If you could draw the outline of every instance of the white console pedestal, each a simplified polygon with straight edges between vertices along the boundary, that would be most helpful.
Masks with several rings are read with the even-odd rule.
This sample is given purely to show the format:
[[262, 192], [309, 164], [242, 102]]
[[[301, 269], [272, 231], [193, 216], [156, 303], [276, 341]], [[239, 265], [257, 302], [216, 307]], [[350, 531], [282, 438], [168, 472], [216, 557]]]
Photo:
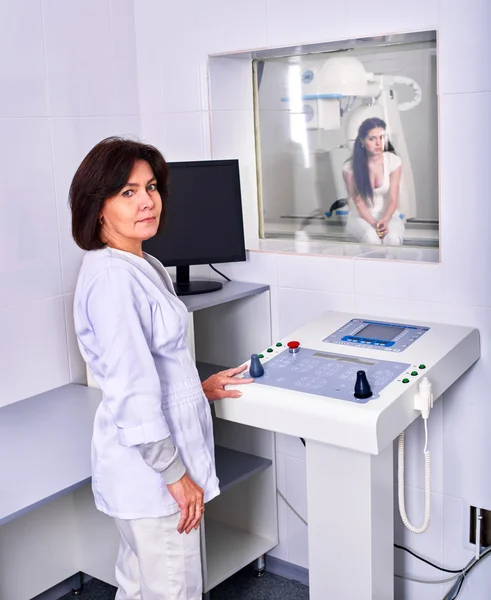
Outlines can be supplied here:
[[310, 600], [351, 598], [358, 600], [394, 600], [393, 562], [393, 448], [391, 443], [378, 455], [371, 455], [314, 441], [306, 440], [309, 555]]
[[[475, 329], [437, 323], [389, 323], [382, 317], [353, 315], [348, 313], [328, 312], [268, 348], [258, 348], [265, 371], [250, 385], [244, 387], [241, 399], [230, 398], [216, 403], [216, 415], [221, 419], [306, 439], [306, 451], [310, 600], [394, 600], [393, 528], [394, 524], [393, 466], [393, 441], [421, 414], [415, 408], [415, 398], [422, 382], [430, 383], [434, 398], [440, 397], [480, 356], [479, 332]], [[359, 336], [365, 327], [371, 331], [369, 337]]]

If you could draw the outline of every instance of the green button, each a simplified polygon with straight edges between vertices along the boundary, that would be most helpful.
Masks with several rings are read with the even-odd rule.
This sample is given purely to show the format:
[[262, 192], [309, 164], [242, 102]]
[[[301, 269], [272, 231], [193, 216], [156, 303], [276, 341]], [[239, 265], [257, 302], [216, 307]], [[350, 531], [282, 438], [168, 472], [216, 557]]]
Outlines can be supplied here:
[[423, 364], [420, 364], [419, 367], [420, 369], [424, 369], [427, 367]]
[[418, 374], [418, 372], [416, 371], [412, 371], [411, 374], [411, 376], [417, 376]]
[[267, 351], [269, 353], [273, 352], [273, 348], [268, 348]]
[[264, 355], [263, 354], [259, 354], [258, 356], [260, 359], [264, 358]]
[[405, 378], [401, 381], [406, 384], [409, 383], [409, 379], [407, 378]]
[[282, 345], [281, 341], [280, 343], [279, 341], [277, 344], [276, 342], [276, 347], [281, 347]]

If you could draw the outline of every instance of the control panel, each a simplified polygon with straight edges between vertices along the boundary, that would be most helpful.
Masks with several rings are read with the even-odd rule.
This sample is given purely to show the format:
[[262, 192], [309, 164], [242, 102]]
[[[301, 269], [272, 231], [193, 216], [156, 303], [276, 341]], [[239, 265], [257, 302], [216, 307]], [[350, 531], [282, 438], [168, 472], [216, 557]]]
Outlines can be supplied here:
[[409, 364], [405, 363], [364, 358], [314, 350], [302, 347], [298, 341], [288, 343], [289, 347], [273, 355], [270, 360], [263, 358], [262, 370], [259, 355], [252, 355], [249, 371], [244, 375], [254, 377], [256, 382], [264, 385], [332, 398], [364, 404], [379, 397], [380, 391], [397, 379], [402, 386], [403, 375], [408, 375]]
[[[428, 376], [435, 398], [441, 396], [480, 356], [479, 332], [472, 328], [439, 323], [406, 322], [394, 323], [384, 318], [331, 311], [322, 315], [264, 349], [252, 355], [247, 369], [255, 383], [238, 386], [242, 397], [215, 402], [216, 417], [376, 455], [397, 437], [419, 414], [414, 409], [414, 398], [421, 380]], [[237, 389], [232, 384], [225, 389]]]
[[[259, 354], [252, 354], [249, 369], [244, 376], [254, 378], [257, 383], [278, 388], [363, 404], [380, 397], [380, 392], [394, 381], [405, 386], [415, 379], [426, 369], [426, 365], [422, 363], [415, 364], [375, 358], [364, 353], [358, 356], [333, 352], [327, 349], [323, 351], [301, 346], [300, 341], [292, 340], [285, 343], [279, 342]], [[428, 331], [429, 327], [362, 319], [350, 320], [321, 341], [325, 343], [375, 350], [389, 350], [395, 352], [402, 352]]]
[[368, 348], [396, 352], [402, 352], [424, 335], [431, 328], [422, 326], [361, 319], [352, 319], [327, 337], [323, 339], [324, 342], [360, 348]]

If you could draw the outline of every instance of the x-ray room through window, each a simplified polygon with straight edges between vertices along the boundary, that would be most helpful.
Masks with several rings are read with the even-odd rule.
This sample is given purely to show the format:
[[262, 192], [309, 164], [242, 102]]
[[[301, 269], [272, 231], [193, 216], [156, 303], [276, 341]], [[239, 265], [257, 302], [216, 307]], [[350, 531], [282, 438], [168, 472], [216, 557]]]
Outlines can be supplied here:
[[378, 248], [382, 247], [439, 248], [438, 155], [438, 126], [436, 34], [426, 31], [426, 35], [410, 34], [379, 39], [344, 41], [326, 50], [271, 58], [254, 59], [255, 115], [258, 157], [261, 236], [265, 238], [284, 238], [349, 243]]

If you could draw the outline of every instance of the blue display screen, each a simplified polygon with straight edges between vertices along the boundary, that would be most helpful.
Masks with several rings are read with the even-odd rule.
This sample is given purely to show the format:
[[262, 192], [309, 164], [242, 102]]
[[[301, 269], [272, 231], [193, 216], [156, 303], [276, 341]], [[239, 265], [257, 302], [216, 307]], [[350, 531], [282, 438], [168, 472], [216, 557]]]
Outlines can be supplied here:
[[402, 331], [402, 327], [393, 326], [389, 325], [369, 324], [364, 328], [360, 331], [353, 337], [362, 337], [366, 339], [371, 339], [383, 341], [389, 341], [395, 338]]

